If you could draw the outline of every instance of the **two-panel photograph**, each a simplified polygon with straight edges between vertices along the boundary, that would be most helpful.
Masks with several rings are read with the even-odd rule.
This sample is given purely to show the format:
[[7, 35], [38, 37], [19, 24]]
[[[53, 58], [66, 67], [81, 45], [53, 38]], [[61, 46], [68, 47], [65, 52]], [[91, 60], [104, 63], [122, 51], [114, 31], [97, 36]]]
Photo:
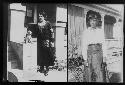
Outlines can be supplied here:
[[89, 82], [112, 83], [123, 83], [123, 57], [124, 35], [123, 31], [124, 19], [124, 4], [95, 4], [59, 3], [8, 3], [8, 19], [7, 42], [7, 81], [10, 82]]

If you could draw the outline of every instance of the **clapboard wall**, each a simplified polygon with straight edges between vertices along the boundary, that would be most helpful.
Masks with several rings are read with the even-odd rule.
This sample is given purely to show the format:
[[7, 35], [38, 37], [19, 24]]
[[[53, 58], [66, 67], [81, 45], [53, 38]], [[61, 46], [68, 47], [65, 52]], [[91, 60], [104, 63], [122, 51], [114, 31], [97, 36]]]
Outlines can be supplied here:
[[81, 54], [81, 34], [84, 30], [84, 9], [76, 6], [70, 5], [68, 7], [68, 55], [69, 59], [71, 57], [79, 57]]

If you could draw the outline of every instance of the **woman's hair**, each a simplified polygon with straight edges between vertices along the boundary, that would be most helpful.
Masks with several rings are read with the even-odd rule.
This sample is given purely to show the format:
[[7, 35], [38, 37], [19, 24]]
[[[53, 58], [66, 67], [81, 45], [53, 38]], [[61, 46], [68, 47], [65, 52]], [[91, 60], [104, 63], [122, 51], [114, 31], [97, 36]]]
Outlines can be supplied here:
[[39, 11], [38, 16], [38, 23], [39, 21], [39, 15], [43, 15], [45, 21], [46, 19], [47, 21], [47, 16], [45, 12], [46, 11], [41, 10], [43, 11]]
[[94, 18], [97, 20], [97, 26], [101, 26], [102, 22], [101, 19], [101, 15], [97, 12], [91, 10], [87, 12], [86, 19], [87, 27], [90, 27], [90, 20]]
[[45, 11], [41, 11], [40, 10], [39, 15], [43, 15], [43, 16], [46, 20], [47, 16], [46, 14]]

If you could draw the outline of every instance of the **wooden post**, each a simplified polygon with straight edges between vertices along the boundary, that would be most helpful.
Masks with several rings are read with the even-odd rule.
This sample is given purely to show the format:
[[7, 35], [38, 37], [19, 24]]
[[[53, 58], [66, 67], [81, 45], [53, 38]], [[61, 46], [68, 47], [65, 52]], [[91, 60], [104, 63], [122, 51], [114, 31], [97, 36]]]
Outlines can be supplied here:
[[[84, 9], [84, 28], [82, 29], [83, 33], [87, 28], [86, 17], [88, 16], [86, 16], [88, 11], [90, 11], [88, 9]], [[85, 69], [88, 70], [87, 74], [85, 74], [87, 78], [86, 77], [87, 81], [87, 82], [91, 82], [91, 76], [89, 76], [90, 69], [88, 68]], [[86, 63], [85, 63], [86, 65], [88, 64]], [[87, 57], [87, 52], [86, 55]], [[81, 49], [82, 49], [82, 48], [81, 47]], [[86, 49], [86, 51], [87, 51], [87, 50]], [[83, 55], [83, 57], [84, 57], [84, 56]]]
[[102, 45], [103, 55], [103, 62], [105, 62], [106, 57], [105, 59], [106, 55], [104, 54], [104, 50], [106, 53], [106, 47], [105, 38], [104, 25], [104, 18], [105, 14], [101, 13], [99, 14], [101, 14], [101, 18], [102, 24], [101, 28], [103, 32], [104, 37], [103, 41], [104, 40], [102, 44], [104, 45]]
[[87, 13], [89, 10], [88, 9], [84, 9], [84, 29], [82, 30], [87, 29], [86, 17]]
[[37, 24], [37, 6], [35, 4], [34, 9], [34, 23]]

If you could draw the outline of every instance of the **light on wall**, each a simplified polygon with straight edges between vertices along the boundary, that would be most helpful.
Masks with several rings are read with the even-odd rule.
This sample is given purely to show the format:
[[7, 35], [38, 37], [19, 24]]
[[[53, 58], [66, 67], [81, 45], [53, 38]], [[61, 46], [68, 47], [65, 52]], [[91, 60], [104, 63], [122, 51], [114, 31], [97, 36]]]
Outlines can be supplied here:
[[57, 7], [57, 21], [67, 22], [67, 9], [63, 8]]
[[14, 3], [10, 4], [10, 9], [13, 9], [26, 11], [26, 6], [22, 6], [21, 3]]
[[[18, 4], [14, 3], [14, 4], [10, 4], [11, 18], [10, 27], [10, 41], [11, 41], [15, 42], [20, 43], [24, 41], [24, 25], [25, 11], [24, 12], [19, 10], [24, 10], [25, 8], [25, 6], [21, 6], [23, 5], [16, 3]], [[11, 10], [12, 9], [17, 9], [15, 10]], [[20, 11], [17, 11], [18, 10]]]

